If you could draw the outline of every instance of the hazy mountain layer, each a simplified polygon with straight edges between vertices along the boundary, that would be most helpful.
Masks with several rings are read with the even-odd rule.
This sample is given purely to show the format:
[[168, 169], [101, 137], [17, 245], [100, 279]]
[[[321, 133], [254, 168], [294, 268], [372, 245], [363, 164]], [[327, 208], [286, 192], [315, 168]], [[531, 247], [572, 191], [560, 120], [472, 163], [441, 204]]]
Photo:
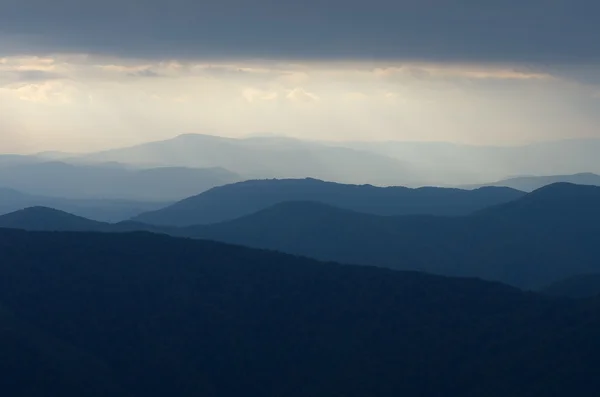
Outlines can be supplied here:
[[120, 164], [111, 164], [85, 165], [53, 161], [0, 167], [0, 186], [36, 195], [75, 198], [124, 199], [144, 201], [175, 201], [201, 192], [216, 186], [239, 181], [239, 176], [222, 168], [198, 169], [169, 167], [146, 169], [136, 169]]
[[[37, 163], [42, 161], [57, 160], [78, 164], [116, 162], [149, 168], [158, 167], [225, 168], [243, 176], [243, 179], [280, 178], [299, 178], [310, 177], [345, 183], [369, 183], [377, 185], [448, 186], [479, 185], [525, 175], [569, 175], [581, 173], [600, 173], [600, 139], [576, 139], [546, 142], [517, 146], [499, 146], [471, 145], [443, 142], [410, 142], [396, 141], [338, 142], [308, 141], [271, 135], [235, 139], [209, 135], [187, 134], [163, 141], [145, 143], [136, 146], [81, 155], [56, 152], [41, 153], [35, 156], [0, 155], [0, 165]], [[538, 183], [513, 186], [530, 191], [542, 186]], [[559, 178], [552, 182], [587, 183], [582, 181]]]
[[529, 192], [551, 184], [563, 182], [584, 185], [589, 185], [600, 186], [600, 176], [592, 173], [578, 173], [580, 174], [564, 175], [542, 176], [528, 176], [518, 177], [480, 185], [465, 186], [465, 188], [478, 188], [486, 186], [508, 187], [523, 191]]
[[0, 188], [0, 215], [6, 214], [30, 207], [49, 207], [94, 220], [106, 222], [117, 222], [125, 220], [145, 212], [159, 209], [167, 206], [171, 203], [135, 201], [128, 200], [104, 199], [70, 199], [54, 197], [37, 196], [23, 193], [12, 189]]
[[600, 150], [600, 139], [572, 139], [559, 141], [543, 142], [518, 146], [482, 146], [440, 142], [336, 142], [335, 145], [341, 145], [352, 148], [358, 148], [405, 161], [437, 181], [441, 185], [451, 185], [480, 184], [522, 175], [566, 175], [589, 172], [600, 173], [600, 158], [597, 154]]
[[[163, 167], [224, 168], [243, 176], [242, 179], [285, 178], [311, 177], [345, 183], [370, 183], [375, 185], [446, 186], [480, 185], [525, 175], [569, 175], [581, 173], [600, 173], [600, 161], [597, 154], [600, 150], [600, 139], [577, 139], [536, 143], [522, 146], [480, 146], [441, 142], [406, 142], [400, 141], [378, 142], [343, 142], [305, 141], [276, 135], [248, 137], [235, 139], [209, 135], [187, 134], [172, 139], [82, 155], [56, 152], [41, 153], [35, 156], [0, 155], [0, 165], [22, 165], [52, 160], [78, 164], [117, 162], [145, 168]], [[542, 186], [538, 183], [513, 186], [530, 191]], [[582, 181], [559, 178], [552, 182], [587, 183]]]
[[222, 167], [240, 174], [249, 179], [262, 178], [297, 178], [312, 177], [346, 183], [370, 183], [380, 185], [411, 185], [425, 183], [429, 181], [409, 164], [401, 160], [363, 150], [329, 146], [324, 144], [288, 138], [267, 137], [259, 138], [233, 139], [206, 135], [188, 134], [164, 141], [148, 143], [132, 147], [95, 153], [80, 157], [80, 160], [101, 162], [113, 161], [149, 166]]

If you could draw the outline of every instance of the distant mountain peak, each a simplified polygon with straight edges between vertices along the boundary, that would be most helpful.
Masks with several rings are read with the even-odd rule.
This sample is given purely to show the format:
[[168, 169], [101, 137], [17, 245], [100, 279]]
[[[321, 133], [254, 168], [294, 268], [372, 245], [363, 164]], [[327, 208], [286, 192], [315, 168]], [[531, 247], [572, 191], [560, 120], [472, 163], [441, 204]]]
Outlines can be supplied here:
[[583, 185], [567, 182], [557, 182], [542, 187], [534, 191], [527, 196], [532, 197], [538, 197], [543, 195], [547, 196], [552, 195], [561, 195], [562, 198], [566, 195], [571, 196], [576, 196], [594, 194], [600, 195], [600, 187], [591, 185]]
[[52, 213], [59, 214], [57, 213], [71, 215], [66, 212], [52, 208], [44, 206], [31, 206], [19, 211], [14, 212], [17, 213]]
[[528, 176], [519, 176], [483, 185], [472, 185], [466, 187], [471, 188], [485, 186], [502, 186], [509, 187], [524, 191], [531, 192], [546, 186], [558, 183], [568, 183], [578, 185], [587, 185], [600, 186], [600, 175], [590, 172], [581, 172], [581, 173], [562, 175]]
[[67, 212], [52, 208], [43, 206], [33, 206], [27, 208], [4, 215], [0, 216], [0, 220], [10, 218], [10, 217], [15, 218], [20, 217], [23, 219], [27, 217], [61, 218], [66, 218], [86, 220], [88, 219], [71, 214]]
[[544, 186], [514, 201], [484, 209], [479, 214], [492, 216], [512, 214], [513, 218], [521, 221], [528, 219], [537, 222], [550, 222], [559, 219], [582, 219], [600, 213], [600, 187], [589, 185], [580, 185], [564, 182], [560, 182]]

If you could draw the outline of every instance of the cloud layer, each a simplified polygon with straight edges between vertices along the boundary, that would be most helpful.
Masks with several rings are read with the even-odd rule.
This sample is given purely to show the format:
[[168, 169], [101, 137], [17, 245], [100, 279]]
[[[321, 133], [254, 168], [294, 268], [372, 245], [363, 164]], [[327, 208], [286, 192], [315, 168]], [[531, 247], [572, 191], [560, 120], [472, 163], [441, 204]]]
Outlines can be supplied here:
[[243, 0], [110, 0], [98, 1], [54, 0], [1, 0], [0, 5], [0, 50], [5, 53], [76, 52], [155, 58], [200, 58], [337, 59], [367, 59], [480, 62], [590, 63], [600, 61], [599, 32], [597, 17], [600, 13], [600, 3], [595, 0], [517, 0], [495, 1], [460, 0], [307, 0], [303, 1]]
[[229, 136], [270, 133], [308, 139], [333, 140], [382, 140], [449, 141], [479, 144], [511, 144], [535, 141], [598, 135], [597, 126], [600, 122], [600, 89], [595, 85], [539, 69], [480, 64], [451, 64], [372, 61], [350, 62], [299, 62], [261, 61], [230, 62], [137, 60], [84, 55], [65, 55], [50, 57], [0, 57], [0, 146], [3, 152], [28, 152], [46, 150], [89, 151], [167, 138], [183, 133], [204, 133]]

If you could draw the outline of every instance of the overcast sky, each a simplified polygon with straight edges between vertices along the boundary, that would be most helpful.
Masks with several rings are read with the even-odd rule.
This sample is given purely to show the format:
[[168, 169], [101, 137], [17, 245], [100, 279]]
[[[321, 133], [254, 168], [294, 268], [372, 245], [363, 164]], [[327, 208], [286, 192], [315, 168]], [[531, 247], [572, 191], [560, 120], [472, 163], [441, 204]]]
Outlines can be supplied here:
[[102, 149], [193, 132], [232, 136], [267, 133], [326, 140], [439, 140], [480, 144], [516, 144], [544, 140], [600, 135], [600, 51], [599, 2], [590, 0], [453, 1], [449, 0], [294, 1], [258, 0], [150, 0], [146, 1], [0, 0], [0, 152], [26, 152], [55, 149], [76, 151]]

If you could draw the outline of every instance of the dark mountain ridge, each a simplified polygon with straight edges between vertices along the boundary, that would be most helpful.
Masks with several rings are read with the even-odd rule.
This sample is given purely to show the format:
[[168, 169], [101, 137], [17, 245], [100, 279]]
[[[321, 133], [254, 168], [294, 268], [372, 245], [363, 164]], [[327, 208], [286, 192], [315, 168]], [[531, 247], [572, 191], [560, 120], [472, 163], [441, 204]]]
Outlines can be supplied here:
[[410, 270], [418, 270], [454, 276], [474, 276], [503, 282], [527, 288], [537, 288], [571, 275], [598, 271], [599, 246], [595, 236], [600, 234], [600, 187], [559, 184], [546, 187], [515, 201], [485, 209], [470, 216], [456, 217], [416, 216], [382, 217], [334, 209], [318, 203], [284, 203], [251, 215], [219, 224], [183, 228], [176, 232], [183, 235], [287, 252], [321, 259]]
[[110, 231], [112, 224], [94, 221], [62, 211], [46, 207], [30, 207], [15, 212], [0, 216], [0, 228], [19, 229], [33, 231]]
[[426, 187], [413, 189], [404, 187], [377, 187], [370, 185], [347, 185], [307, 178], [302, 179], [268, 180], [253, 180], [217, 187], [199, 195], [191, 197], [165, 208], [136, 216], [134, 220], [150, 224], [174, 226], [186, 226], [215, 223], [242, 217], [283, 202], [292, 201], [315, 201], [350, 210], [380, 215], [430, 214], [435, 215], [464, 215], [492, 205], [510, 201], [521, 197], [526, 193], [506, 188], [483, 188], [471, 191], [458, 189]]
[[[597, 260], [600, 250], [595, 237], [600, 234], [600, 200], [596, 200], [600, 188], [565, 184], [560, 184], [542, 189], [515, 201], [489, 208], [468, 216], [445, 217], [428, 215], [394, 216], [383, 216], [361, 213], [314, 202], [284, 202], [250, 215], [222, 223], [181, 228], [154, 226], [138, 222], [124, 222], [116, 224], [83, 224], [87, 230], [121, 232], [142, 230], [182, 237], [220, 241], [240, 245], [273, 250], [325, 260], [384, 267], [403, 270], [415, 270], [444, 275], [475, 277], [503, 282], [525, 288], [537, 289], [570, 276], [600, 271]], [[43, 221], [11, 222], [10, 227], [40, 230], [80, 230], [50, 214], [44, 216], [36, 214]], [[0, 216], [0, 226], [4, 223]]]
[[0, 339], [3, 356], [0, 382], [9, 396], [81, 396], [86, 385], [92, 390], [84, 395], [120, 397], [191, 396], [233, 397], [242, 395], [306, 397], [310, 396], [385, 397], [399, 395], [437, 397], [529, 397], [591, 394], [600, 384], [593, 370], [600, 365], [600, 303], [549, 299], [499, 284], [472, 279], [457, 279], [368, 267], [348, 266], [210, 242], [173, 238], [146, 233], [53, 233], [0, 230], [0, 307], [15, 315], [0, 315], [0, 332], [12, 337]]

